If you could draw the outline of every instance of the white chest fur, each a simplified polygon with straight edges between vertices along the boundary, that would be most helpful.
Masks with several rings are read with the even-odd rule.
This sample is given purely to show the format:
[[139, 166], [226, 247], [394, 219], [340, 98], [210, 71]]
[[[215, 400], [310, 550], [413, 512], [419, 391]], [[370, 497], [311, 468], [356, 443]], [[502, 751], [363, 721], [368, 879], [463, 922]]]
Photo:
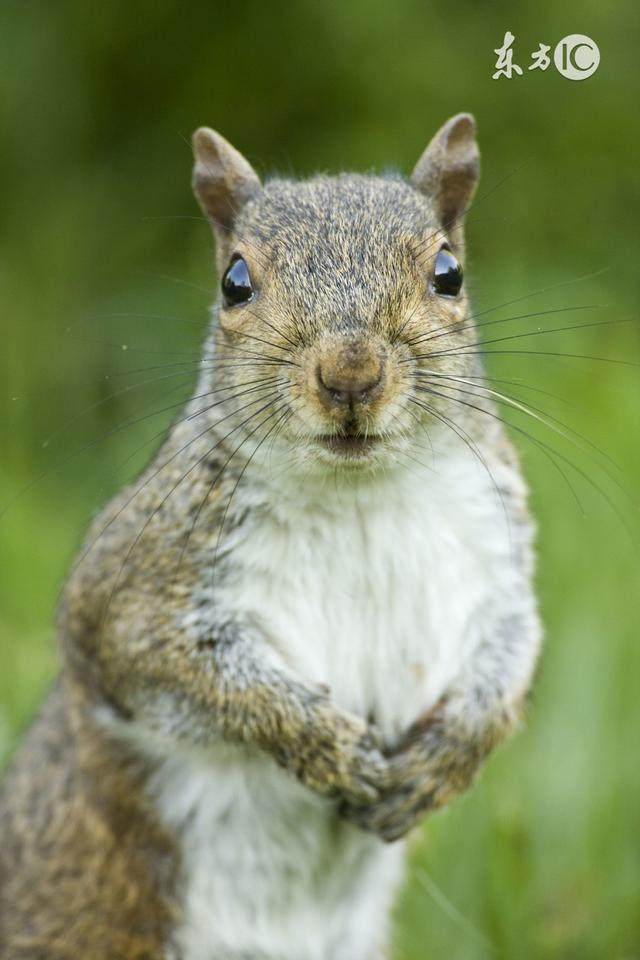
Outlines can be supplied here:
[[496, 564], [503, 564], [509, 553], [508, 529], [501, 504], [486, 474], [463, 461], [464, 472], [451, 464], [446, 477], [405, 472], [374, 484], [336, 488], [331, 485], [306, 495], [284, 488], [267, 515], [240, 540], [234, 554], [242, 572], [224, 594], [225, 604], [253, 620], [270, 640], [274, 654], [299, 677], [328, 684], [334, 701], [343, 708], [374, 719], [389, 740], [398, 735], [422, 711], [436, 701], [470, 653], [465, 647], [476, 639], [469, 623], [495, 582]]
[[[235, 579], [225, 585], [221, 598], [226, 607], [257, 624], [268, 639], [275, 659], [303, 679], [329, 684], [332, 698], [343, 708], [374, 719], [387, 739], [393, 739], [422, 711], [439, 698], [469, 655], [479, 633], [472, 628], [474, 614], [492, 590], [497, 568], [509, 564], [509, 537], [502, 506], [484, 471], [466, 461], [449, 463], [446, 476], [405, 473], [391, 482], [336, 490], [331, 483], [318, 495], [281, 487], [268, 514], [244, 527], [234, 546]], [[177, 753], [164, 763], [153, 787], [163, 817], [182, 839], [184, 872], [184, 922], [177, 939], [179, 960], [237, 960], [249, 956], [267, 960], [373, 960], [381, 955], [389, 903], [400, 877], [402, 845], [390, 847], [335, 820], [330, 803], [316, 798], [282, 773], [269, 759], [241, 748], [222, 745], [206, 753]]]

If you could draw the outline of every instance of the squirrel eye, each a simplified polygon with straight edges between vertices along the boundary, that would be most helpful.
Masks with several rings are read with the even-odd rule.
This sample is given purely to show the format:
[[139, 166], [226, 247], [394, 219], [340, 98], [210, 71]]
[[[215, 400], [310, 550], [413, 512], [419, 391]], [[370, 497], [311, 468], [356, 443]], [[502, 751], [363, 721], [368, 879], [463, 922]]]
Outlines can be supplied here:
[[455, 297], [461, 289], [463, 278], [463, 273], [461, 265], [451, 251], [446, 247], [442, 247], [436, 257], [432, 284], [434, 292], [440, 296]]
[[254, 292], [247, 264], [240, 255], [233, 259], [223, 275], [221, 283], [221, 287], [225, 305], [234, 306], [248, 302], [252, 297]]

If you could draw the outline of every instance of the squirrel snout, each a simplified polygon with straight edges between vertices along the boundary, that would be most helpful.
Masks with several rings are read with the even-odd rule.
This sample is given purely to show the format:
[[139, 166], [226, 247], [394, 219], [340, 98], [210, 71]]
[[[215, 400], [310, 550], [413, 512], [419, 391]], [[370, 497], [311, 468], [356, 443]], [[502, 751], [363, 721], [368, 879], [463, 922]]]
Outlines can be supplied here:
[[360, 340], [352, 340], [331, 349], [324, 350], [316, 368], [317, 391], [324, 406], [350, 406], [374, 399], [381, 392], [384, 378], [384, 357], [368, 344]]

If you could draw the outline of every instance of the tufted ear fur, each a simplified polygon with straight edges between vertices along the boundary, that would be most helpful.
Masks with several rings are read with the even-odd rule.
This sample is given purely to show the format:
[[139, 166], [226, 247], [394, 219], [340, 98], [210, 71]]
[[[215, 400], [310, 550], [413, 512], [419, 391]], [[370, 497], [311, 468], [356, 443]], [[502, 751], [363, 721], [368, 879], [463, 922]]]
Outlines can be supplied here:
[[433, 200], [440, 223], [445, 229], [453, 229], [462, 219], [473, 197], [479, 176], [480, 157], [475, 137], [476, 125], [473, 116], [467, 113], [461, 113], [448, 120], [435, 135], [418, 161], [411, 176], [411, 183], [419, 190]]
[[209, 128], [201, 127], [194, 132], [192, 139], [195, 161], [192, 180], [194, 192], [203, 211], [212, 224], [219, 241], [225, 239], [232, 227], [238, 213], [247, 201], [262, 188], [260, 180], [248, 161], [222, 136]]

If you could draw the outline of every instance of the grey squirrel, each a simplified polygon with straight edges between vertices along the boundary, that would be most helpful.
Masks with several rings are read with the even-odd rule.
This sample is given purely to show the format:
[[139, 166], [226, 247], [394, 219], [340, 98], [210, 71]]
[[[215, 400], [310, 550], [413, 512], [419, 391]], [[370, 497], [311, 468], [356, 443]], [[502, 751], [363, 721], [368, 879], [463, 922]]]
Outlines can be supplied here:
[[463, 277], [463, 220], [476, 188], [480, 165], [473, 117], [460, 113], [438, 130], [408, 179], [353, 174], [261, 182], [249, 163], [220, 135], [204, 127], [194, 133], [194, 192], [215, 233], [220, 287], [194, 393], [151, 465], [97, 517], [66, 587], [58, 621], [63, 664], [59, 679], [6, 774], [0, 799], [0, 959], [11, 960], [378, 960], [386, 954], [390, 908], [402, 875], [406, 833], [466, 788], [489, 753], [516, 726], [532, 681], [541, 635], [533, 587], [533, 530], [518, 462], [486, 393]]

